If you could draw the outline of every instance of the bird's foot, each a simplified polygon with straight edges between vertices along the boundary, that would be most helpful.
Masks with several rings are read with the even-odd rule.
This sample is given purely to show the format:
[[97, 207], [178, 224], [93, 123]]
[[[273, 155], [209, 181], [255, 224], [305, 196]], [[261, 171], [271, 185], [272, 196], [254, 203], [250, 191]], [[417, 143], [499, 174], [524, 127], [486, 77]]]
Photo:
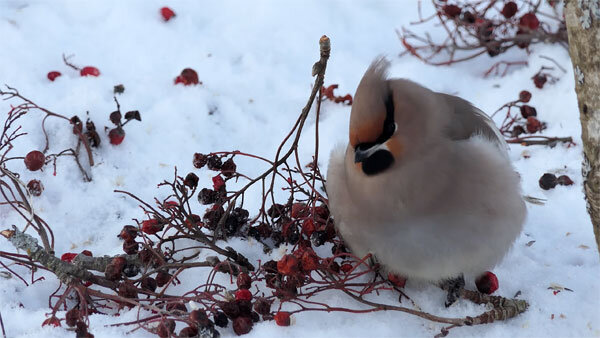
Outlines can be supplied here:
[[464, 276], [462, 274], [458, 277], [444, 280], [440, 283], [440, 287], [447, 292], [447, 297], [445, 302], [445, 306], [448, 307], [456, 302], [460, 296], [461, 290], [464, 288], [465, 284]]

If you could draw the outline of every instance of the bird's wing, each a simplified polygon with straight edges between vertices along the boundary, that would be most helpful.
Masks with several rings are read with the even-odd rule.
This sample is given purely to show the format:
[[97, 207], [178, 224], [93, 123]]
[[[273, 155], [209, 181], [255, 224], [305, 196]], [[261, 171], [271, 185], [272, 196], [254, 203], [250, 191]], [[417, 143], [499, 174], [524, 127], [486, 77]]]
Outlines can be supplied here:
[[508, 146], [504, 138], [490, 117], [467, 101], [455, 96], [439, 93], [448, 104], [449, 108], [449, 112], [452, 116], [446, 129], [446, 133], [449, 138], [453, 140], [465, 140], [477, 135], [481, 135], [487, 138], [494, 143], [501, 149], [503, 153], [506, 153]]

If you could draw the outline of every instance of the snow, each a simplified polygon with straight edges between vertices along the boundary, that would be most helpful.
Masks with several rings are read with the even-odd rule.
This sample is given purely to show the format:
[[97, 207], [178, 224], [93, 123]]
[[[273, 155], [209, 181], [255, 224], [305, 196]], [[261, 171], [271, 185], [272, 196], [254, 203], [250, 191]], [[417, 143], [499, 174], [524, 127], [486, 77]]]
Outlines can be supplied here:
[[[158, 13], [165, 1], [25, 1], [7, 0], [0, 2], [0, 83], [6, 83], [40, 105], [69, 117], [76, 114], [84, 120], [88, 111], [102, 138], [102, 146], [94, 151], [93, 182], [83, 184], [80, 172], [71, 158], [59, 158], [56, 177], [48, 167], [44, 172], [28, 172], [21, 161], [10, 161], [9, 168], [22, 174], [22, 180], [41, 179], [46, 190], [34, 200], [35, 209], [55, 231], [57, 255], [89, 249], [96, 254], [121, 254], [121, 242], [116, 236], [123, 225], [143, 216], [136, 202], [112, 191], [116, 189], [129, 191], [146, 200], [167, 194], [155, 185], [173, 177], [174, 166], [182, 174], [192, 171], [201, 176], [200, 186], [209, 185], [212, 172], [192, 168], [192, 153], [236, 149], [270, 158], [305, 104], [312, 85], [311, 66], [318, 58], [318, 40], [324, 33], [332, 39], [332, 52], [324, 83], [339, 84], [338, 94], [353, 93], [366, 67], [378, 54], [388, 55], [393, 64], [391, 75], [409, 78], [434, 90], [460, 95], [490, 114], [524, 89], [531, 90], [539, 118], [549, 124], [544, 136], [573, 136], [577, 146], [533, 147], [511, 146], [510, 156], [522, 178], [523, 193], [547, 199], [545, 206], [530, 205], [525, 230], [503, 262], [493, 270], [501, 281], [497, 294], [512, 298], [518, 291], [530, 304], [529, 310], [515, 319], [481, 326], [452, 329], [450, 335], [480, 337], [515, 336], [600, 336], [600, 268], [598, 252], [583, 197], [581, 173], [582, 151], [574, 78], [567, 51], [558, 46], [535, 46], [530, 56], [515, 50], [492, 60], [486, 56], [450, 67], [430, 67], [411, 57], [396, 57], [403, 49], [394, 31], [417, 18], [416, 3], [385, 1], [372, 2], [310, 1], [277, 2], [273, 1], [168, 1], [177, 16], [165, 24]], [[306, 312], [293, 316], [293, 326], [280, 328], [273, 322], [258, 322], [248, 337], [413, 336], [434, 336], [444, 326], [397, 312], [361, 314]], [[0, 278], [0, 310], [8, 337], [62, 337], [69, 334], [64, 328], [40, 327], [48, 309], [48, 297], [59, 284], [50, 274], [35, 273], [47, 279], [27, 287], [16, 278]], [[334, 145], [345, 141], [350, 108], [328, 102], [323, 105], [320, 126], [320, 166], [325, 173], [328, 155]], [[462, 301], [447, 310], [443, 306], [443, 292], [434, 286], [415, 283], [409, 280], [405, 290], [422, 309], [445, 318], [479, 314], [484, 308]], [[142, 113], [142, 121], [127, 124], [125, 141], [119, 146], [110, 145], [103, 127], [112, 127], [107, 115], [115, 109], [112, 86], [123, 83], [126, 92], [118, 97], [123, 112], [136, 109]], [[44, 139], [40, 129], [42, 114], [36, 111], [21, 121], [28, 135], [16, 143], [11, 156], [24, 156], [29, 150], [43, 149]], [[92, 315], [90, 331], [97, 337], [124, 336], [131, 328], [104, 325], [136, 319], [137, 311], [122, 311], [119, 317]], [[552, 65], [539, 55], [552, 56], [568, 73], [555, 72], [561, 79], [539, 91], [530, 79], [542, 65]], [[74, 145], [69, 125], [52, 118], [48, 123], [52, 153]], [[528, 66], [512, 70], [507, 76], [484, 78], [481, 73], [497, 60], [529, 60]], [[536, 182], [544, 172], [570, 175], [576, 185], [543, 191]], [[173, 86], [173, 79], [187, 66], [196, 69], [203, 86]], [[302, 162], [308, 162], [312, 153], [315, 118], [310, 116], [301, 145]], [[233, 239], [229, 244], [251, 259], [266, 259], [257, 244]], [[100, 77], [83, 77], [62, 63], [63, 52], [77, 65], [99, 67]], [[24, 224], [7, 206], [0, 206], [1, 229]], [[322, 298], [331, 305], [360, 308], [359, 304], [338, 293]], [[251, 177], [265, 169], [251, 160], [238, 160], [238, 169]], [[206, 278], [197, 272], [183, 275], [180, 292]], [[46, 74], [54, 69], [64, 74], [51, 83]], [[554, 294], [548, 287], [556, 284], [571, 289]], [[395, 294], [382, 294], [381, 301], [397, 303]], [[0, 240], [0, 250], [14, 252], [7, 240]], [[0, 102], [0, 112], [9, 112], [11, 101]], [[219, 330], [223, 336], [234, 336], [231, 326]], [[148, 336], [147, 332], [135, 331], [130, 337]], [[272, 253], [275, 260], [283, 254], [283, 250]], [[442, 33], [432, 31], [433, 39]]]

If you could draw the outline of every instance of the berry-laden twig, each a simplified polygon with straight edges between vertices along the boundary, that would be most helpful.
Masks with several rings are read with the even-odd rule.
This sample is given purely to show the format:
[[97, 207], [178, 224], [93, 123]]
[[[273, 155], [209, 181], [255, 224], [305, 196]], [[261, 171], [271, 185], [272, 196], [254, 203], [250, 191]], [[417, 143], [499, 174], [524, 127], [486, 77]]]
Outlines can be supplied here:
[[[434, 11], [432, 15], [426, 18], [422, 18], [419, 4], [419, 14], [420, 20], [410, 24], [417, 25], [436, 19], [444, 30], [447, 36], [442, 42], [433, 41], [427, 33], [420, 35], [404, 27], [397, 34], [405, 50], [401, 55], [409, 54], [428, 64], [435, 65], [450, 65], [454, 63], [470, 60], [484, 54], [495, 57], [514, 47], [526, 49], [531, 45], [542, 43], [558, 43], [566, 47], [567, 43], [566, 27], [562, 15], [562, 10], [558, 5], [551, 6], [553, 13], [547, 13], [540, 9], [541, 0], [529, 0], [518, 2], [504, 0], [460, 1], [432, 0]], [[504, 62], [507, 67], [517, 64], [510, 62]], [[489, 75], [494, 68], [485, 73]]]

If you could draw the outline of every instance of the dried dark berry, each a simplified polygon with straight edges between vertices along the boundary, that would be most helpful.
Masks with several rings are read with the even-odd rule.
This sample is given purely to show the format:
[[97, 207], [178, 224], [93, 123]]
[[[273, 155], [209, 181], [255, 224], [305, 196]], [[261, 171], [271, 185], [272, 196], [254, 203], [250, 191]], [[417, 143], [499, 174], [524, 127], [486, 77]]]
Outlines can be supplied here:
[[154, 257], [150, 249], [144, 248], [138, 254], [138, 256], [141, 262], [145, 264], [149, 264], [152, 260]]
[[220, 157], [216, 155], [209, 155], [207, 161], [207, 166], [209, 170], [212, 170], [217, 171], [221, 169], [222, 165], [222, 161]]
[[[240, 299], [236, 299], [236, 303], [239, 309], [239, 316], [244, 316], [248, 317], [251, 315], [252, 309], [252, 304], [250, 300]], [[247, 299], [247, 295], [251, 293], [250, 292], [249, 290], [238, 290], [238, 293], [244, 295], [240, 297], [246, 297]]]
[[207, 205], [215, 203], [217, 199], [218, 193], [211, 189], [208, 188], [204, 188], [199, 192], [198, 196], [199, 202], [204, 205]]
[[195, 153], [193, 157], [193, 163], [194, 167], [199, 169], [205, 166], [207, 164], [208, 156], [200, 153]]
[[122, 94], [125, 90], [125, 88], [123, 84], [118, 84], [120, 85], [115, 85], [113, 88], [113, 93], [116, 94]]
[[285, 311], [278, 311], [275, 315], [274, 317], [277, 325], [282, 326], [289, 326], [291, 322], [290, 317], [290, 313]]
[[121, 124], [121, 120], [122, 116], [120, 111], [116, 110], [118, 111], [113, 111], [109, 116], [110, 121], [114, 124], [118, 126]]
[[228, 324], [228, 319], [225, 313], [223, 312], [217, 311], [213, 316], [213, 320], [216, 326], [223, 327], [223, 328], [227, 326]]
[[[137, 291], [132, 281], [127, 280], [122, 282], [121, 282], [118, 287], [118, 292], [119, 296], [126, 298], [137, 298]], [[132, 306], [134, 305], [130, 305], [128, 306]]]
[[537, 112], [535, 108], [531, 106], [527, 105], [522, 105], [520, 108], [520, 110], [522, 117], [526, 119], [531, 116], [537, 116]]
[[88, 142], [89, 142], [91, 147], [97, 147], [100, 145], [101, 141], [100, 135], [94, 130], [93, 130], [85, 132], [85, 136], [87, 137]]
[[228, 178], [233, 176], [236, 172], [237, 167], [232, 158], [230, 158], [224, 162], [221, 167], [221, 172], [224, 176]]
[[196, 188], [198, 184], [199, 179], [197, 175], [193, 173], [188, 173], [185, 178], [183, 184], [192, 189]]
[[81, 133], [83, 129], [83, 125], [82, 122], [78, 116], [73, 116], [70, 120], [71, 124], [73, 124], [73, 134], [77, 134]]
[[530, 117], [527, 117], [526, 127], [528, 132], [530, 133], [534, 133], [542, 130], [544, 126], [542, 124], [538, 119], [533, 116], [528, 116]]
[[263, 263], [262, 267], [265, 272], [270, 273], [276, 273], [278, 272], [277, 265], [278, 264], [277, 261], [271, 260], [264, 263]]
[[35, 150], [30, 152], [25, 156], [24, 161], [26, 168], [30, 170], [31, 171], [36, 171], [40, 169], [44, 166], [45, 162], [45, 156], [42, 152]]
[[162, 321], [161, 322], [158, 327], [157, 334], [162, 338], [166, 338], [173, 334], [175, 329], [176, 325], [175, 321], [172, 319], [166, 319]]
[[132, 110], [134, 111], [129, 111], [125, 113], [124, 117], [126, 120], [130, 120], [134, 119], [140, 121], [141, 121], [141, 115], [138, 110]]
[[236, 283], [239, 289], [250, 289], [250, 288], [252, 284], [252, 280], [250, 276], [246, 273], [241, 273], [237, 276]]
[[283, 205], [279, 204], [274, 204], [267, 210], [267, 214], [271, 217], [273, 218], [277, 218], [279, 217], [285, 212], [285, 208]]
[[493, 41], [486, 43], [486, 49], [489, 56], [492, 57], [499, 55], [502, 51], [502, 47], [500, 42], [498, 41]]
[[204, 214], [203, 219], [204, 222], [206, 227], [211, 230], [215, 230], [219, 222], [225, 211], [221, 205], [215, 205]]
[[251, 318], [254, 323], [259, 322], [260, 320], [260, 316], [257, 312], [253, 311], [251, 313]]
[[462, 16], [461, 20], [469, 24], [474, 24], [476, 20], [475, 15], [470, 12], [471, 11], [467, 11], [463, 13]]
[[130, 278], [134, 277], [140, 273], [140, 267], [134, 264], [127, 264], [123, 270], [123, 274], [128, 277]]
[[455, 5], [444, 5], [442, 8], [442, 10], [446, 16], [447, 16], [450, 18], [454, 18], [460, 15], [462, 11], [461, 8]]
[[223, 302], [219, 303], [219, 305], [220, 309], [224, 312], [227, 317], [231, 319], [237, 318], [240, 314], [240, 309], [238, 303], [234, 301], [230, 301], [228, 302]]
[[539, 180], [539, 185], [542, 189], [547, 190], [554, 188], [557, 184], [557, 178], [554, 174], [548, 173], [546, 173], [542, 175], [542, 176]]
[[180, 332], [178, 337], [197, 337], [198, 335], [198, 330], [196, 327], [192, 326], [188, 326], [188, 327], [183, 328]]
[[143, 279], [142, 279], [140, 284], [141, 288], [153, 292], [157, 289], [157, 283], [155, 279], [151, 277], [147, 277]]
[[524, 90], [519, 93], [519, 99], [520, 101], [525, 103], [529, 102], [532, 96], [532, 94], [528, 91]]
[[253, 306], [254, 311], [262, 315], [269, 315], [271, 307], [272, 301], [268, 301], [268, 300], [262, 297], [258, 297], [255, 301], [254, 305]]
[[118, 236], [122, 239], [126, 241], [133, 241], [137, 236], [138, 231], [136, 227], [129, 225], [125, 225]]
[[501, 13], [506, 19], [510, 18], [514, 16], [518, 10], [517, 4], [515, 2], [511, 1], [510, 1], [506, 3], [505, 4], [501, 12]]
[[569, 186], [574, 184], [574, 183], [570, 178], [570, 177], [566, 175], [562, 175], [557, 178], [557, 183], [561, 185]]
[[516, 126], [514, 126], [511, 132], [511, 137], [517, 137], [522, 134], [526, 132], [524, 128], [522, 126], [518, 125]]
[[123, 251], [127, 254], [135, 254], [138, 252], [139, 248], [139, 243], [134, 241], [125, 241], [123, 244]]
[[65, 321], [68, 326], [73, 327], [75, 326], [77, 322], [81, 319], [80, 311], [76, 308], [73, 308], [67, 312], [65, 316]]
[[189, 317], [190, 321], [202, 327], [208, 326], [212, 326], [212, 323], [209, 319], [204, 310], [194, 310], [190, 312]]
[[320, 231], [315, 231], [311, 236], [311, 242], [313, 246], [318, 247], [322, 245], [328, 241], [328, 236], [326, 231], [322, 230]]
[[547, 81], [547, 76], [544, 74], [542, 74], [538, 73], [532, 77], [534, 84], [537, 88], [542, 89], [544, 85]]
[[168, 303], [166, 307], [167, 311], [174, 311], [183, 313], [187, 313], [187, 309], [185, 305], [181, 302], [170, 302], [172, 303]]
[[28, 192], [33, 196], [40, 196], [44, 189], [43, 185], [42, 185], [41, 181], [35, 179], [28, 181], [27, 188]]
[[248, 317], [237, 317], [233, 322], [233, 328], [234, 332], [238, 335], [241, 335], [249, 333], [252, 329], [253, 323], [252, 319]]
[[299, 270], [299, 260], [293, 255], [287, 254], [282, 257], [277, 263], [277, 268], [278, 272], [284, 275], [291, 275], [296, 274]]
[[159, 271], [156, 276], [156, 280], [158, 287], [162, 287], [168, 283], [171, 278], [171, 275], [168, 273], [164, 271]]
[[525, 14], [520, 18], [519, 23], [520, 28], [523, 29], [535, 30], [539, 28], [539, 21], [537, 17], [534, 12], [530, 12]]

